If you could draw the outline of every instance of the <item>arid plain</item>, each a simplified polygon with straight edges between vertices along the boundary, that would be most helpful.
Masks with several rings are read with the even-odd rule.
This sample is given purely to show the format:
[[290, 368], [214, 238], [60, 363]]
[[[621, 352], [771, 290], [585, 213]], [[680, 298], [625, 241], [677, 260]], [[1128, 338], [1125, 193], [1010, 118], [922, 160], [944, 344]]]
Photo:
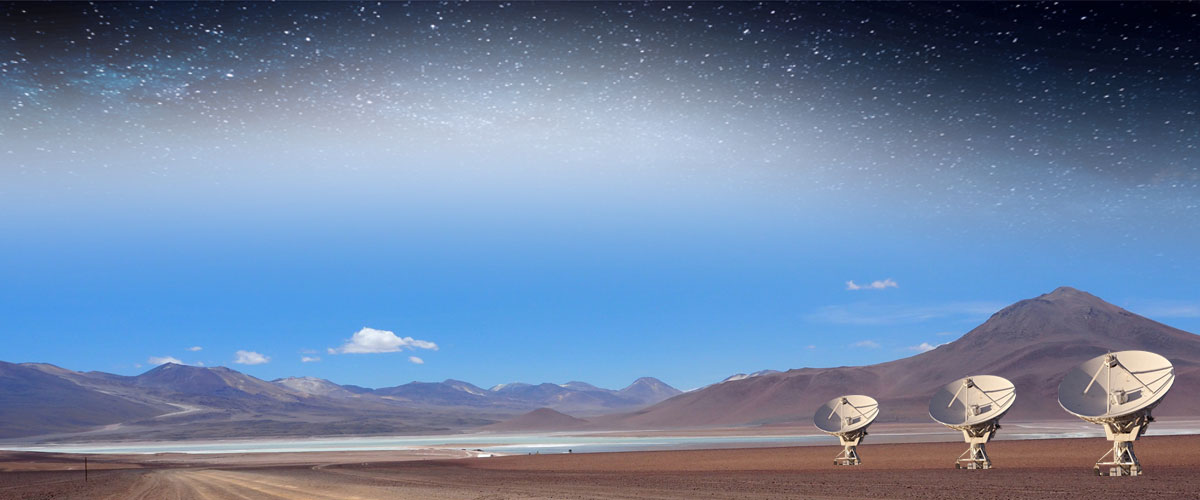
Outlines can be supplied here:
[[1148, 436], [1137, 442], [1137, 451], [1147, 473], [1141, 477], [1095, 477], [1091, 466], [1109, 443], [1098, 438], [996, 441], [988, 446], [996, 467], [986, 471], [955, 470], [951, 464], [963, 447], [962, 443], [896, 443], [865, 445], [860, 449], [866, 463], [857, 467], [832, 466], [833, 446], [517, 456], [473, 458], [465, 451], [292, 453], [283, 454], [95, 456], [90, 459], [88, 481], [84, 482], [81, 455], [6, 453], [0, 459], [0, 499], [190, 499], [213, 500], [254, 499], [458, 499], [615, 498], [638, 499], [721, 498], [1091, 498], [1190, 498], [1200, 495], [1200, 436]]

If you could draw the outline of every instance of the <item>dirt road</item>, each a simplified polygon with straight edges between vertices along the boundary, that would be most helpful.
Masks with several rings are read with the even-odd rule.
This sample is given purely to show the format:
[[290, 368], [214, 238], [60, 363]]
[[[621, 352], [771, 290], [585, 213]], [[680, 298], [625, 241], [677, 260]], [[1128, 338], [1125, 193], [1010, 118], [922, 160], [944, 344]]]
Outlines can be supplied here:
[[298, 484], [295, 477], [278, 476], [263, 472], [255, 472], [220, 470], [161, 470], [142, 475], [128, 491], [115, 496], [109, 496], [108, 500], [218, 500], [241, 499], [280, 499], [337, 500], [385, 498], [385, 492], [368, 486], [339, 484], [331, 481], [305, 481]]

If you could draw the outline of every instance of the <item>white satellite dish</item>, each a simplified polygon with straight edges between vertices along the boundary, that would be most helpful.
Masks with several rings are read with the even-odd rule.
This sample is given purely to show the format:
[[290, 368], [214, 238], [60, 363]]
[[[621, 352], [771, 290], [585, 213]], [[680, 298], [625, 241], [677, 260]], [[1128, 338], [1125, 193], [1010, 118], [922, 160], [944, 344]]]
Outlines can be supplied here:
[[940, 388], [931, 399], [929, 413], [934, 420], [949, 427], [963, 432], [964, 439], [969, 445], [968, 450], [959, 456], [955, 464], [956, 468], [977, 469], [991, 469], [991, 462], [986, 452], [985, 445], [1000, 427], [999, 420], [1011, 407], [1015, 399], [1015, 386], [1005, 378], [991, 375], [978, 375], [959, 379]]
[[832, 399], [817, 410], [813, 418], [815, 426], [825, 432], [837, 436], [845, 449], [834, 459], [834, 465], [860, 465], [861, 461], [856, 451], [856, 447], [867, 434], [866, 428], [877, 418], [879, 411], [878, 401], [868, 396], [862, 395], [847, 395]]
[[1096, 475], [1138, 475], [1143, 471], [1133, 449], [1133, 441], [1146, 432], [1149, 423], [1153, 421], [1151, 411], [1161, 400], [1174, 382], [1173, 365], [1164, 357], [1151, 352], [1131, 350], [1105, 354], [1088, 360], [1069, 371], [1059, 386], [1059, 403], [1067, 411], [1089, 422], [1104, 425], [1108, 440], [1113, 441], [1113, 448], [1102, 456], [1095, 466]]

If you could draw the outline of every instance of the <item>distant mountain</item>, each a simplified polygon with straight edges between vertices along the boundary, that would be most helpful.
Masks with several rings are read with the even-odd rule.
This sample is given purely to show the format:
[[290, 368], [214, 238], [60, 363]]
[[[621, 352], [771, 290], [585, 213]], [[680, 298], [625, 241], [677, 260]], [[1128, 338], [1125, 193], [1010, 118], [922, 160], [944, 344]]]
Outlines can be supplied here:
[[0, 377], [0, 438], [60, 434], [43, 440], [189, 439], [243, 437], [395, 434], [414, 434], [452, 431], [489, 424], [509, 417], [517, 411], [483, 408], [470, 412], [457, 412], [431, 406], [404, 404], [376, 395], [342, 387], [321, 379], [284, 379], [275, 384], [223, 367], [208, 368], [167, 363], [134, 377], [95, 372], [76, 372], [45, 364], [14, 365], [3, 362]]
[[643, 405], [656, 403], [671, 398], [683, 392], [653, 377], [643, 377], [636, 380], [630, 385], [620, 390], [617, 394], [626, 398], [637, 401]]
[[1137, 349], [1156, 352], [1173, 361], [1178, 379], [1173, 390], [1156, 411], [1156, 415], [1194, 415], [1200, 411], [1200, 400], [1179, 389], [1200, 383], [1200, 337], [1137, 315], [1077, 289], [1062, 287], [1053, 292], [1008, 306], [956, 341], [908, 358], [870, 366], [798, 369], [730, 380], [678, 396], [634, 413], [590, 418], [596, 427], [651, 429], [655, 428], [809, 422], [815, 407], [841, 394], [868, 394], [880, 401], [880, 421], [928, 421], [927, 402], [936, 388], [958, 378], [976, 374], [996, 374], [1012, 380], [1017, 388], [1017, 400], [1005, 420], [1072, 419], [1057, 405], [1057, 386], [1068, 369], [1080, 362], [1109, 351]]
[[270, 383], [225, 367], [201, 367], [166, 363], [133, 378], [133, 384], [140, 387], [153, 388], [173, 392], [187, 400], [201, 403], [218, 398], [230, 400], [248, 400], [253, 404], [268, 400], [275, 402], [294, 403], [302, 401], [303, 394], [280, 385]]
[[536, 408], [543, 407], [579, 414], [599, 414], [621, 409], [636, 409], [664, 400], [681, 392], [655, 378], [644, 377], [637, 380], [629, 386], [620, 390], [603, 389], [590, 384], [574, 381], [563, 384], [546, 383], [534, 385], [522, 383], [501, 384], [488, 390], [510, 405]]
[[339, 398], [346, 398], [371, 391], [369, 390], [360, 391], [350, 388], [354, 386], [342, 386], [323, 379], [312, 377], [289, 377], [271, 381], [271, 383], [281, 386], [292, 392], [312, 396], [321, 396]]
[[56, 432], [75, 432], [97, 427], [146, 418], [170, 411], [170, 407], [128, 400], [77, 384], [72, 379], [83, 375], [46, 364], [30, 364], [22, 365], [0, 362], [0, 439]]
[[415, 405], [444, 407], [487, 407], [493, 405], [492, 393], [466, 382], [448, 379], [442, 382], [412, 382], [403, 385], [373, 390], [371, 393], [391, 400], [404, 402]]
[[679, 392], [655, 379], [640, 379], [620, 392], [577, 381], [560, 384], [507, 384], [486, 390], [464, 381], [418, 382], [377, 389], [338, 384], [314, 377], [290, 377], [268, 382], [225, 367], [204, 367], [165, 363], [134, 377], [97, 372], [76, 372], [40, 362], [18, 365], [0, 363], [0, 439], [60, 433], [52, 439], [183, 439], [225, 437], [293, 436], [363, 434], [412, 434], [455, 431], [494, 423], [544, 406], [591, 415], [637, 409]]
[[600, 388], [591, 384], [585, 382], [575, 381], [571, 381], [561, 385], [561, 387], [574, 390], [591, 391], [604, 390]]
[[485, 426], [480, 430], [508, 432], [533, 431], [558, 431], [577, 430], [585, 428], [590, 424], [587, 420], [581, 419], [547, 408], [540, 408], [501, 423]]

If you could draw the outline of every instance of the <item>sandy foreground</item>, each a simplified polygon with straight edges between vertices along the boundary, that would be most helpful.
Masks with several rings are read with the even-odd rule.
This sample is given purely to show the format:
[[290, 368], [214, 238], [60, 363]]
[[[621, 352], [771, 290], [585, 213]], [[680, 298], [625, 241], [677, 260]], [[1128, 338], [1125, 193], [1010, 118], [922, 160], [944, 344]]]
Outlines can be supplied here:
[[1200, 436], [1143, 437], [1135, 446], [1147, 474], [1140, 477], [1096, 477], [1091, 466], [1110, 445], [1102, 439], [1011, 440], [988, 444], [996, 469], [984, 471], [955, 470], [952, 462], [967, 446], [960, 443], [915, 443], [865, 444], [859, 448], [865, 463], [857, 467], [835, 467], [831, 460], [840, 447], [830, 446], [461, 458], [470, 452], [455, 450], [204, 455], [90, 456], [88, 482], [83, 479], [81, 455], [4, 452], [0, 457], [0, 499], [220, 500], [245, 499], [563, 499], [618, 498], [643, 499], [728, 498], [973, 498], [1200, 498]]

